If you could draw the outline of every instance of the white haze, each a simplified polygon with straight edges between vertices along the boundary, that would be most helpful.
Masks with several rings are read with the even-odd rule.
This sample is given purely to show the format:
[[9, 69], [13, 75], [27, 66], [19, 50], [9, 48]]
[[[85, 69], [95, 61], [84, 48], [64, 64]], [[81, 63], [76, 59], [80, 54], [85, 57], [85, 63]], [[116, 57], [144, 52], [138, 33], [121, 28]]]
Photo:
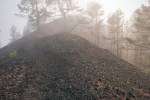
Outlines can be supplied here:
[[[22, 32], [26, 23], [26, 20], [25, 19], [16, 17], [14, 14], [18, 12], [17, 5], [20, 1], [21, 0], [1, 0], [0, 3], [0, 42], [2, 42], [3, 46], [7, 44], [8, 44], [10, 38], [9, 35], [9, 30], [12, 25], [16, 25], [19, 32]], [[104, 10], [106, 16], [110, 14], [110, 13], [115, 11], [116, 9], [120, 8], [125, 13], [126, 17], [128, 17], [132, 15], [133, 11], [137, 9], [142, 4], [146, 3], [148, 1], [146, 0], [94, 0], [98, 2], [102, 5], [102, 6]], [[79, 0], [81, 1], [80, 5], [81, 4], [83, 8], [85, 8], [88, 2], [92, 1], [90, 0]]]

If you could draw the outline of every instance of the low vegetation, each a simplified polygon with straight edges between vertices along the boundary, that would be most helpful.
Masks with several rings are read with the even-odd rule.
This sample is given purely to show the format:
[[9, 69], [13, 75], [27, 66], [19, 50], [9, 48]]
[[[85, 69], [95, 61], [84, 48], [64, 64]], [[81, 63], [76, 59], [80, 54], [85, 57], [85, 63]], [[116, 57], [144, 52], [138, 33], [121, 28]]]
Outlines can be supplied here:
[[[120, 59], [112, 54], [106, 50], [97, 47], [86, 40], [80, 37], [74, 35], [68, 34], [57, 34], [59, 35], [49, 36], [50, 37], [37, 38], [37, 35], [28, 36], [18, 41], [14, 44], [9, 45], [9, 46], [2, 49], [0, 55], [0, 60], [3, 62], [0, 62], [0, 99], [3, 100], [65, 100], [125, 100], [150, 100], [150, 76], [145, 74], [134, 66]], [[17, 55], [17, 59], [13, 60], [8, 58], [7, 54], [14, 49], [18, 52], [12, 52], [12, 57]]]

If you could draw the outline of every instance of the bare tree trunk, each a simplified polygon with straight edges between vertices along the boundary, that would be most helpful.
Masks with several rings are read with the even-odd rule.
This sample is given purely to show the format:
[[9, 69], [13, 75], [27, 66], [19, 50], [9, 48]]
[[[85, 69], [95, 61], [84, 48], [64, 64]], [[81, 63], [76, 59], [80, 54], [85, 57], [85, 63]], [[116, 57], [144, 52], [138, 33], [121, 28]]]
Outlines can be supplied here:
[[142, 48], [140, 48], [139, 51], [139, 63], [142, 64], [143, 63], [142, 54]]
[[66, 14], [62, 4], [61, 4], [60, 0], [57, 0], [59, 10], [64, 19], [64, 33], [66, 33]]
[[127, 51], [126, 49], [127, 54], [127, 58], [126, 58], [128, 61], [129, 57], [129, 44], [127, 42]]
[[95, 22], [95, 42], [97, 46], [101, 46], [98, 44], [100, 44], [100, 40], [99, 31], [98, 18], [98, 13], [97, 11]]
[[66, 13], [64, 13], [64, 32], [66, 33], [67, 32], [67, 28], [66, 19]]
[[116, 42], [117, 52], [117, 56], [120, 57], [121, 57], [120, 54], [121, 53], [120, 49], [119, 36], [119, 32], [117, 32], [116, 37]]
[[134, 60], [136, 65], [140, 64], [139, 63], [139, 56], [140, 48], [139, 47], [135, 47], [138, 49], [135, 49]]
[[40, 15], [38, 7], [38, 0], [36, 0], [36, 25], [38, 32], [40, 29]]
[[1, 40], [0, 42], [0, 49], [2, 47]]
[[114, 35], [114, 53], [117, 57], [118, 55], [117, 42], [118, 42], [117, 39], [117, 32], [115, 32]]
[[111, 46], [112, 52], [115, 56], [116, 54], [116, 33], [113, 33], [112, 41]]

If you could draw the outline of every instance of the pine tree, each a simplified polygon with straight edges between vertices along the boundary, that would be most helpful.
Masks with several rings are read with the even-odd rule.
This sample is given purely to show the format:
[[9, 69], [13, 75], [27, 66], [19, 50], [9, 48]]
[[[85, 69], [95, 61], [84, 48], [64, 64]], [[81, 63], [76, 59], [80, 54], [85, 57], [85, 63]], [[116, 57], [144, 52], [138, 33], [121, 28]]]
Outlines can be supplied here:
[[13, 42], [19, 39], [21, 36], [19, 33], [18, 31], [17, 33], [17, 29], [16, 26], [13, 25], [10, 30], [11, 42]]
[[102, 8], [100, 4], [96, 2], [91, 2], [88, 6], [87, 12], [91, 19], [93, 24], [94, 24], [94, 32], [93, 36], [94, 34], [95, 44], [99, 46], [100, 42], [100, 41], [102, 38], [102, 36], [100, 30], [101, 32], [100, 28], [101, 29], [103, 25], [103, 18], [100, 16], [103, 16], [103, 12]]
[[113, 15], [109, 17], [108, 20], [108, 28], [109, 32], [111, 35], [111, 48], [113, 53], [118, 56], [121, 56], [120, 46], [120, 42], [123, 30], [123, 12], [121, 10], [117, 10], [116, 12], [112, 14]]
[[142, 7], [137, 10], [136, 10], [135, 14], [135, 18], [134, 27], [135, 28], [134, 32], [139, 43], [139, 45], [141, 45], [150, 46], [150, 40], [149, 42], [150, 36], [150, 5], [148, 6], [142, 5]]
[[18, 8], [20, 11], [20, 13], [16, 15], [26, 17], [28, 18], [28, 22], [33, 28], [34, 26], [34, 30], [38, 30], [40, 29], [40, 25], [44, 22], [43, 19], [47, 20], [46, 19], [46, 17], [49, 17], [49, 13], [47, 9], [46, 0], [21, 0], [20, 4], [18, 4]]
[[2, 43], [0, 39], [0, 49], [2, 47]]
[[77, 10], [78, 7], [77, 6], [75, 2], [75, 0], [47, 0], [48, 5], [50, 2], [50, 4], [53, 3], [53, 5], [56, 5], [58, 10], [57, 14], [58, 13], [60, 13], [60, 16], [63, 17], [64, 23], [63, 21], [64, 25], [64, 32], [66, 32], [66, 25], [67, 27], [66, 23], [67, 25], [66, 19], [67, 21], [67, 15], [71, 12]]
[[[0, 39], [0, 49], [2, 45], [1, 40]], [[1, 29], [0, 32], [1, 34]]]
[[[144, 55], [143, 53], [145, 52], [142, 50], [149, 49], [150, 47], [150, 2], [149, 0], [149, 5], [145, 6], [147, 5], [142, 5], [140, 8], [135, 11], [134, 18], [134, 22], [133, 27], [134, 25], [134, 31], [133, 31], [136, 37], [136, 40], [133, 41], [133, 43], [136, 47], [135, 56], [135, 62], [138, 63], [143, 63], [142, 58], [143, 60], [142, 56], [146, 57], [147, 55], [148, 57], [148, 54]], [[145, 60], [147, 60], [146, 58]]]

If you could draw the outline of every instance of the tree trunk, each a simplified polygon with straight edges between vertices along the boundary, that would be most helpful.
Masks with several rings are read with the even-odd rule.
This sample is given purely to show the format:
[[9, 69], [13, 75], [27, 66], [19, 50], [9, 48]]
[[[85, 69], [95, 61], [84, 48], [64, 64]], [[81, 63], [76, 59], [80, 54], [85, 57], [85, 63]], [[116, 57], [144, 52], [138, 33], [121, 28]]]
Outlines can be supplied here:
[[40, 15], [38, 7], [38, 0], [36, 0], [36, 23], [37, 31], [41, 30], [40, 29]]
[[66, 13], [64, 9], [62, 4], [61, 4], [60, 0], [57, 0], [59, 10], [64, 20], [64, 33], [66, 33]]

